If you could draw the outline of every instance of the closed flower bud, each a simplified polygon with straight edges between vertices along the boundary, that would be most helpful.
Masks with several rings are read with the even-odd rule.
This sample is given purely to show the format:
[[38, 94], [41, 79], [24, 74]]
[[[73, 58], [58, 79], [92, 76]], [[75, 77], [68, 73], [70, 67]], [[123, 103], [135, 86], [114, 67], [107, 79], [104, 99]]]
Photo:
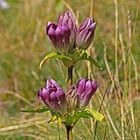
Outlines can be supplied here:
[[89, 18], [84, 21], [79, 27], [78, 29], [76, 25], [76, 20], [72, 13], [73, 12], [67, 11], [63, 14], [60, 14], [59, 19], [58, 17], [58, 22], [57, 24], [49, 22], [47, 27], [46, 28], [47, 35], [48, 35], [54, 47], [59, 51], [65, 54], [72, 53], [73, 53], [74, 50], [79, 49], [87, 49], [91, 43], [93, 39], [94, 35], [95, 27], [96, 29], [96, 24], [92, 18]]
[[50, 79], [46, 81], [48, 82], [47, 83], [45, 88], [41, 88], [38, 92], [38, 96], [46, 105], [50, 110], [55, 111], [61, 113], [65, 112], [67, 108], [67, 103], [65, 94], [63, 90], [57, 83], [57, 82], [51, 79]]
[[67, 93], [67, 96], [66, 96], [68, 104], [68, 112], [71, 112], [76, 109], [79, 108], [79, 104], [80, 106], [79, 101], [78, 99], [79, 99], [77, 95], [75, 90], [75, 86], [71, 86]]
[[91, 80], [87, 79], [80, 79], [77, 84], [76, 87], [76, 91], [78, 98], [78, 99], [80, 103], [80, 107], [86, 107], [88, 104], [92, 96], [95, 92], [96, 91], [98, 86], [96, 81]]
[[77, 33], [76, 42], [78, 48], [87, 49], [91, 43], [93, 39], [94, 35], [95, 27], [96, 29], [96, 24], [92, 18], [89, 18], [87, 19], [82, 23], [78, 29]]
[[66, 11], [65, 13], [60, 15], [58, 20], [58, 24], [63, 25], [68, 25], [68, 27], [69, 27], [71, 32], [70, 35], [70, 49], [73, 49], [75, 47], [76, 37], [76, 32], [77, 34], [76, 22], [75, 24], [76, 20], [70, 11]]
[[68, 49], [70, 41], [70, 28], [66, 25], [57, 25], [53, 23], [50, 23], [49, 21], [47, 28], [47, 34], [49, 37], [53, 45], [58, 51], [63, 52], [64, 52], [64, 53], [68, 51], [69, 47]]
[[60, 15], [58, 20], [58, 24], [56, 24], [49, 22], [47, 27], [46, 30], [47, 34], [49, 37], [52, 43], [57, 50], [65, 54], [67, 54], [72, 51], [73, 51], [73, 50], [75, 46], [74, 43], [75, 45], [76, 39], [76, 27], [75, 20], [71, 12], [69, 11], [66, 12], [62, 15]]

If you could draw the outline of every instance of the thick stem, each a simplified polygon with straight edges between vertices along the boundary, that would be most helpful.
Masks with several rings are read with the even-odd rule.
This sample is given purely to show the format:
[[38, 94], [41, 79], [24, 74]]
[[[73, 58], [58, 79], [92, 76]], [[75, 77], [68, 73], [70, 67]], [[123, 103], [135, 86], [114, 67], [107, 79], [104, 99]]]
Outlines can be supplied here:
[[73, 137], [72, 132], [73, 126], [66, 126], [67, 136], [67, 140], [73, 140]]
[[68, 67], [68, 76], [67, 81], [68, 89], [73, 83], [73, 66], [69, 66], [71, 67]]

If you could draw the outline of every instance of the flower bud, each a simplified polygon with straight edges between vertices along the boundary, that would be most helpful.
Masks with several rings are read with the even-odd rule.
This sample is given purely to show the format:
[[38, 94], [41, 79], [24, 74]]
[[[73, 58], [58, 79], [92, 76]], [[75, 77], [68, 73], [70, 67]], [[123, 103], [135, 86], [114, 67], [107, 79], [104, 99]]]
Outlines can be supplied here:
[[96, 81], [94, 81], [87, 79], [80, 79], [77, 84], [76, 87], [76, 91], [78, 98], [78, 99], [80, 103], [80, 107], [86, 107], [88, 104], [92, 96], [95, 92], [96, 91], [98, 86]]
[[66, 54], [72, 51], [73, 50], [75, 45], [74, 45], [76, 41], [76, 27], [75, 20], [71, 12], [70, 11], [66, 11], [62, 16], [62, 14], [60, 15], [58, 20], [58, 24], [56, 24], [49, 22], [47, 27], [46, 28], [47, 35], [48, 35], [52, 43], [57, 50], [61, 52]]
[[92, 18], [89, 18], [87, 19], [82, 23], [78, 29], [77, 33], [76, 42], [78, 48], [87, 49], [91, 43], [93, 39], [94, 35], [95, 27], [96, 29], [96, 24]]
[[60, 15], [58, 20], [58, 24], [63, 25], [68, 25], [68, 27], [69, 27], [71, 32], [70, 35], [70, 49], [73, 49], [75, 46], [76, 38], [76, 34], [77, 30], [76, 23], [75, 24], [76, 20], [73, 15], [72, 12], [68, 11], [64, 12], [66, 13]]
[[45, 103], [47, 107], [53, 111], [55, 111], [61, 113], [66, 111], [67, 107], [67, 103], [65, 94], [63, 90], [57, 83], [57, 82], [51, 79], [47, 80], [47, 83], [45, 88], [41, 88], [38, 92], [38, 97]]
[[79, 108], [79, 104], [80, 106], [77, 94], [75, 94], [76, 92], [75, 91], [75, 87], [73, 84], [69, 89], [67, 93], [67, 96], [66, 96], [68, 104], [68, 111], [71, 112], [76, 109]]
[[68, 47], [70, 40], [70, 28], [66, 25], [57, 25], [53, 23], [50, 23], [49, 21], [47, 28], [47, 34], [49, 37], [54, 47], [59, 51], [64, 52], [64, 53], [68, 51]]

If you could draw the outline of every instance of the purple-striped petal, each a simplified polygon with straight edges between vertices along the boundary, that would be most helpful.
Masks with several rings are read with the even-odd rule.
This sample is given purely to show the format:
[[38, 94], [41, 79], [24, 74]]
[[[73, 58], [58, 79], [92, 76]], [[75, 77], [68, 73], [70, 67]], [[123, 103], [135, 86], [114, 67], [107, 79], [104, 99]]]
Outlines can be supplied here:
[[91, 98], [97, 89], [98, 86], [96, 81], [91, 80], [87, 79], [83, 79], [85, 78], [81, 79], [80, 79], [77, 84], [76, 87], [76, 91], [80, 104], [81, 107], [86, 107], [88, 104]]
[[92, 41], [94, 36], [94, 32], [96, 25], [96, 24], [92, 18], [89, 18], [87, 19], [79, 26], [76, 39], [76, 43], [78, 47], [78, 48], [87, 49], [89, 45], [90, 45]]
[[65, 93], [63, 90], [58, 84], [55, 80], [51, 79], [47, 80], [47, 83], [45, 88], [41, 88], [38, 93], [38, 97], [45, 103], [48, 108], [54, 111], [62, 113], [62, 112], [66, 111], [67, 107], [67, 103]]

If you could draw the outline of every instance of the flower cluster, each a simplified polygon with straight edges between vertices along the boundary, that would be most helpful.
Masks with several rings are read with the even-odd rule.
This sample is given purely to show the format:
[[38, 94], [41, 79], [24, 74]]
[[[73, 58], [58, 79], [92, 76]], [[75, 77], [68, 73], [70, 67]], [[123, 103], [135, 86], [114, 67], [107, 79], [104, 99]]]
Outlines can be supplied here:
[[73, 12], [67, 11], [65, 13], [60, 15], [58, 19], [58, 23], [57, 24], [50, 22], [48, 24], [46, 28], [46, 32], [50, 39], [53, 45], [56, 49], [56, 50], [65, 54], [71, 53], [75, 50], [80, 49], [87, 49], [88, 47], [91, 43], [93, 39], [94, 35], [94, 31], [96, 27], [96, 24], [92, 18], [87, 18], [78, 28], [76, 25], [76, 20], [72, 13]]
[[95, 92], [96, 91], [98, 86], [96, 81], [91, 80], [87, 79], [81, 79], [77, 82], [76, 86], [72, 86], [68, 92], [69, 93], [65, 94], [64, 90], [59, 86], [57, 82], [51, 79], [47, 80], [47, 83], [45, 88], [41, 88], [38, 93], [38, 97], [44, 102], [49, 109], [56, 112], [63, 113], [68, 112], [68, 110], [74, 110], [78, 107], [79, 109], [84, 108], [87, 106], [92, 96]]
[[93, 40], [95, 28], [96, 28], [96, 24], [92, 18], [88, 18], [82, 22], [80, 26], [77, 26], [77, 22], [74, 16], [71, 11], [67, 11], [60, 15], [57, 23], [49, 22], [46, 28], [46, 32], [56, 51], [49, 54], [42, 60], [40, 64], [40, 68], [45, 60], [52, 58], [57, 58], [63, 61], [64, 65], [67, 67], [68, 77], [67, 79], [68, 85], [66, 92], [63, 89], [56, 81], [52, 79], [48, 79], [45, 87], [41, 88], [38, 92], [38, 96], [40, 100], [44, 102], [47, 107], [39, 109], [34, 111], [38, 112], [42, 112], [50, 111], [52, 116], [50, 122], [58, 121], [59, 124], [64, 122], [67, 132], [67, 140], [72, 139], [72, 130], [76, 123], [80, 118], [94, 118], [99, 121], [100, 121], [104, 118], [102, 114], [94, 110], [86, 108], [90, 101], [93, 95], [97, 91], [98, 85], [96, 81], [89, 79], [81, 78], [77, 83], [73, 85], [73, 69], [76, 63], [80, 60], [87, 60], [91, 62], [100, 68], [97, 62], [85, 51], [89, 46]]

